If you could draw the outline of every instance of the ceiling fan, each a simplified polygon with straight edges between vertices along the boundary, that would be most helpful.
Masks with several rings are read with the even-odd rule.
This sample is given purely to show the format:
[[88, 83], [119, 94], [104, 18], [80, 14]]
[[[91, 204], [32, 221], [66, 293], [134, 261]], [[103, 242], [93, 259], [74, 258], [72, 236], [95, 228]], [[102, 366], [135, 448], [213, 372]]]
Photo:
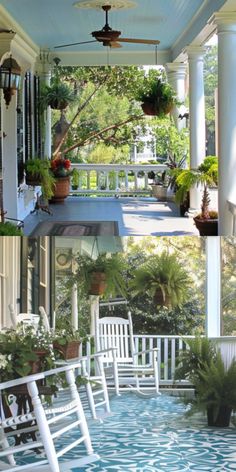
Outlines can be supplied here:
[[112, 48], [118, 48], [122, 47], [120, 42], [135, 43], [146, 44], [156, 45], [161, 42], [158, 40], [139, 39], [135, 38], [126, 38], [120, 37], [122, 31], [117, 31], [112, 29], [109, 25], [108, 20], [108, 13], [111, 9], [111, 5], [103, 5], [102, 8], [105, 13], [105, 24], [102, 30], [94, 31], [90, 34], [96, 39], [93, 40], [73, 43], [55, 46], [54, 48], [60, 48], [89, 43], [93, 43], [97, 41], [102, 43], [104, 46], [108, 46]]

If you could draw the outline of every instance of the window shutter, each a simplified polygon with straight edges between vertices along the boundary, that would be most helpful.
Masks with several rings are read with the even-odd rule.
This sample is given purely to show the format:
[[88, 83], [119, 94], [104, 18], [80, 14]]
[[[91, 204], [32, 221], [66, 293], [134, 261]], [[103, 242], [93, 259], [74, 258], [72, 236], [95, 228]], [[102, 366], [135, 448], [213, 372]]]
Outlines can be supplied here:
[[40, 88], [40, 79], [38, 76], [34, 76], [34, 92], [33, 96], [34, 118], [34, 143], [35, 153], [38, 157], [42, 156], [42, 148], [41, 133], [40, 112], [39, 104]]
[[24, 95], [24, 102], [25, 115], [24, 113], [25, 121], [25, 159], [26, 161], [32, 157], [32, 113], [31, 92], [31, 73], [27, 72], [25, 75], [24, 88], [25, 86]]

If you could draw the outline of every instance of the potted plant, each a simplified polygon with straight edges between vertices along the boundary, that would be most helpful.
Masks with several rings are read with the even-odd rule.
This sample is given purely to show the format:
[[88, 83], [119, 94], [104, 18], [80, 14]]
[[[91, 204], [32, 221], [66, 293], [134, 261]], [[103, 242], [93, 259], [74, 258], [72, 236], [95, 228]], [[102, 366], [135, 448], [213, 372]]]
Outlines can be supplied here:
[[79, 173], [78, 169], [74, 168], [71, 175], [71, 185], [73, 190], [77, 190], [79, 186]]
[[164, 251], [159, 255], [155, 255], [151, 257], [143, 264], [139, 268], [134, 271], [134, 277], [130, 285], [131, 290], [134, 296], [147, 292], [152, 298], [155, 305], [158, 306], [174, 307], [180, 305], [186, 301], [188, 294], [187, 288], [190, 284], [190, 280], [188, 274], [174, 255]]
[[0, 332], [0, 347], [2, 366], [0, 363], [0, 382], [17, 378], [48, 369], [53, 368], [54, 364], [54, 354], [52, 348], [52, 339], [50, 333], [45, 332], [41, 325], [39, 327], [36, 331], [30, 326], [25, 326], [22, 324], [18, 324], [16, 328]]
[[169, 85], [164, 76], [160, 71], [150, 70], [148, 75], [144, 77], [143, 83], [138, 89], [135, 97], [138, 101], [142, 102], [141, 106], [145, 114], [150, 115], [155, 115], [161, 117], [169, 113], [172, 109], [176, 102], [176, 96], [174, 91], [170, 85]]
[[73, 92], [70, 87], [66, 84], [59, 81], [59, 79], [55, 76], [54, 80], [50, 86], [46, 85], [41, 89], [40, 98], [40, 102], [43, 109], [47, 108], [49, 105], [52, 109], [63, 110], [71, 103], [75, 100], [75, 96]]
[[233, 360], [229, 368], [225, 367], [221, 354], [215, 347], [211, 341], [206, 338], [194, 338], [196, 339], [186, 341], [190, 348], [179, 357], [180, 364], [175, 373], [175, 378], [181, 378], [185, 375], [187, 379], [191, 381], [195, 388], [195, 396], [191, 399], [183, 399], [186, 404], [190, 407], [187, 413], [189, 415], [201, 411], [207, 414], [208, 426], [223, 427], [229, 426], [232, 410], [236, 409], [236, 360]]
[[124, 258], [119, 254], [105, 255], [107, 254], [100, 254], [95, 260], [87, 256], [78, 256], [77, 260], [78, 268], [77, 274], [85, 292], [90, 295], [104, 295], [106, 298], [120, 294], [124, 296], [126, 295], [126, 287], [123, 274], [126, 266]]
[[168, 181], [167, 173], [168, 172], [164, 171], [161, 173], [156, 173], [155, 177], [154, 182], [155, 183], [151, 184], [152, 190], [152, 195], [159, 201], [167, 201], [167, 197]]
[[4, 222], [0, 222], [0, 235], [3, 236], [22, 236], [23, 234], [21, 229], [19, 228], [14, 224], [7, 221]]
[[55, 183], [55, 179], [50, 171], [50, 161], [46, 159], [33, 158], [29, 160], [25, 163], [26, 181], [27, 186], [28, 185], [34, 186], [41, 185], [42, 195], [48, 201], [53, 195], [54, 187]]
[[53, 194], [50, 200], [51, 203], [63, 203], [65, 198], [69, 195], [70, 187], [71, 163], [69, 159], [62, 158], [61, 155], [51, 161], [51, 173], [55, 180]]
[[181, 170], [176, 178], [177, 189], [176, 194], [176, 200], [178, 203], [183, 202], [187, 194], [193, 185], [203, 184], [203, 192], [201, 208], [201, 213], [194, 217], [194, 221], [198, 229], [201, 236], [209, 236], [218, 234], [218, 215], [216, 211], [210, 210], [210, 198], [208, 188], [209, 184], [216, 187], [218, 182], [218, 159], [214, 156], [208, 156], [200, 166], [196, 169], [185, 169]]

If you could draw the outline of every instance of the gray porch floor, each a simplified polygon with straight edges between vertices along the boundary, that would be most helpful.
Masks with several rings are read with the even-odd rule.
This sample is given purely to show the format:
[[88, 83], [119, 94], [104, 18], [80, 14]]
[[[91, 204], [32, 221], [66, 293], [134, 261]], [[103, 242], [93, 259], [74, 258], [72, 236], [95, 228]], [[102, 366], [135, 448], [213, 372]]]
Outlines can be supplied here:
[[[198, 235], [198, 231], [194, 225], [192, 218], [180, 217], [178, 207], [172, 202], [158, 202], [155, 198], [123, 197], [119, 198], [111, 197], [99, 197], [95, 198], [87, 197], [68, 197], [63, 204], [54, 204], [49, 206], [53, 213], [49, 215], [41, 210], [36, 213], [29, 215], [24, 222], [24, 234], [29, 235], [33, 232], [38, 224], [47, 221], [51, 222], [55, 221], [88, 221], [115, 221], [118, 225], [118, 236], [137, 235], [172, 236], [187, 235]], [[33, 235], [47, 235], [40, 232]]]

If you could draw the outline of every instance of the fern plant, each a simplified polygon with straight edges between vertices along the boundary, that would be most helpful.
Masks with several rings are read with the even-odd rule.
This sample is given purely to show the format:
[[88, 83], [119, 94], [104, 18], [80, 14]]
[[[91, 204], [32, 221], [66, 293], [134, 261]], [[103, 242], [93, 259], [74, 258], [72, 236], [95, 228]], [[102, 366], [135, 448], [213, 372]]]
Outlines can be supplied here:
[[127, 292], [126, 287], [126, 283], [124, 277], [124, 273], [126, 269], [126, 262], [122, 255], [118, 254], [107, 255], [105, 254], [101, 254], [94, 260], [87, 256], [78, 256], [77, 259], [78, 269], [77, 273], [83, 289], [86, 294], [90, 294], [91, 283], [94, 273], [103, 273], [105, 277], [105, 288], [104, 297], [107, 298], [118, 295], [126, 296]]
[[198, 370], [206, 366], [210, 365], [211, 361], [216, 359], [216, 350], [214, 345], [208, 338], [204, 337], [197, 336], [192, 339], [184, 339], [185, 344], [187, 345], [187, 349], [181, 352], [181, 353], [177, 360], [177, 366], [175, 370], [175, 380], [179, 380], [184, 379], [189, 380], [194, 386], [198, 377]]
[[229, 368], [226, 368], [222, 359], [220, 352], [217, 352], [215, 359], [211, 359], [209, 363], [198, 369], [195, 378], [196, 395], [192, 402], [189, 414], [199, 411], [207, 412], [209, 426], [228, 426], [232, 410], [236, 410], [236, 360], [233, 360]]
[[190, 279], [188, 274], [174, 254], [170, 254], [165, 251], [159, 255], [155, 255], [151, 257], [143, 264], [139, 268], [134, 271], [134, 277], [130, 284], [131, 290], [134, 296], [146, 292], [153, 298], [154, 302], [157, 306], [163, 306], [174, 307], [183, 304], [186, 300], [188, 296], [188, 291], [187, 289], [190, 285]]

